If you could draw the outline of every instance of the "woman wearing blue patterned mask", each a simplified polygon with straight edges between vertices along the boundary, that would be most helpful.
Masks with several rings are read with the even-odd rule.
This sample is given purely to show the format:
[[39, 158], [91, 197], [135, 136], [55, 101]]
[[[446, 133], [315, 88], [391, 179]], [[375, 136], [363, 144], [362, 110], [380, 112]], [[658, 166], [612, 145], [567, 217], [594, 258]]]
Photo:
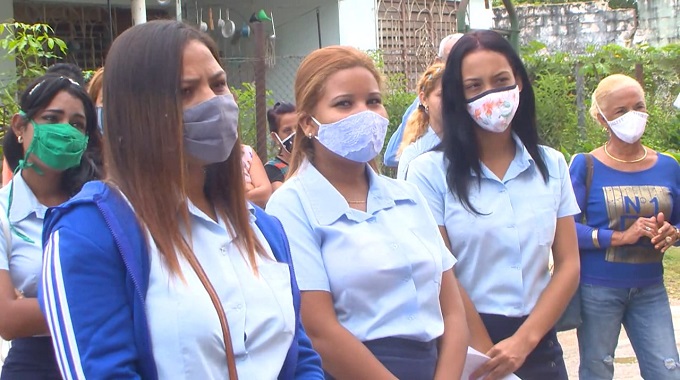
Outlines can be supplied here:
[[344, 47], [329, 47], [312, 52], [302, 63], [296, 75], [295, 92], [299, 118], [288, 180], [273, 194], [266, 209], [281, 220], [288, 232], [302, 295], [303, 321], [315, 347], [319, 351], [328, 378], [349, 379], [447, 379], [460, 377], [469, 337], [462, 304], [452, 269], [455, 261], [439, 235], [434, 221], [420, 192], [412, 185], [380, 176], [375, 169], [375, 158], [382, 148], [388, 123], [386, 111], [381, 101], [381, 77], [370, 58], [356, 49]]
[[80, 190], [84, 183], [98, 177], [100, 143], [96, 125], [95, 109], [86, 92], [79, 85], [64, 77], [46, 75], [30, 84], [20, 99], [21, 111], [12, 118], [11, 128], [5, 135], [4, 148], [10, 167], [17, 172], [11, 182], [0, 191], [0, 221], [2, 225], [0, 242], [0, 334], [4, 339], [12, 340], [12, 345], [2, 370], [2, 379], [61, 379], [45, 320], [40, 311], [37, 299], [38, 283], [42, 266], [42, 244], [43, 222], [47, 208], [64, 202]]
[[[406, 181], [416, 183], [427, 199], [444, 236], [457, 259], [456, 273], [472, 302], [466, 310], [473, 335], [489, 335], [493, 344], [485, 352], [492, 358], [473, 375], [487, 379], [498, 379], [514, 371], [521, 379], [566, 379], [566, 369], [553, 327], [576, 289], [578, 281], [578, 259], [573, 215], [579, 212], [571, 186], [567, 165], [563, 156], [555, 150], [538, 144], [533, 90], [521, 60], [508, 41], [492, 30], [468, 33], [458, 41], [452, 50], [442, 79], [443, 150], [425, 153], [410, 163]], [[555, 258], [554, 276], [550, 277], [548, 264], [551, 247]]]
[[644, 146], [640, 140], [644, 133], [648, 116], [643, 89], [637, 81], [625, 75], [618, 74], [603, 78], [592, 96], [591, 116], [610, 134], [607, 143], [587, 154], [575, 155], [571, 167], [572, 183], [580, 206], [584, 213], [576, 216], [581, 260], [581, 281], [582, 323], [578, 330], [580, 361], [579, 376], [583, 379], [609, 380], [613, 378], [615, 350], [622, 324], [624, 326], [637, 356], [642, 377], [646, 379], [680, 379], [680, 370], [672, 317], [667, 293], [663, 281], [663, 258], [668, 248], [677, 243], [680, 236], [680, 167], [674, 159]]

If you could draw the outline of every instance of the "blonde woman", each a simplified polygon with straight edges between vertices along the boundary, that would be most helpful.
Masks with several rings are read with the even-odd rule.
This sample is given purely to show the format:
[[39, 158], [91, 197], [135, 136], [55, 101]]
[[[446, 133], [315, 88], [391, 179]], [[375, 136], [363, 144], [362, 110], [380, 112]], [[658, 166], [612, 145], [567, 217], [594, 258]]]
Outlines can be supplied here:
[[[614, 355], [622, 324], [626, 330], [637, 357], [642, 377], [646, 379], [680, 379], [680, 371], [672, 318], [668, 297], [663, 281], [663, 258], [667, 249], [678, 242], [680, 221], [680, 167], [674, 159], [644, 146], [641, 141], [648, 117], [643, 89], [637, 81], [625, 75], [616, 74], [605, 78], [600, 82], [592, 97], [591, 116], [609, 133], [609, 141], [587, 155], [576, 155], [570, 167], [572, 183], [580, 209], [585, 213], [585, 223], [582, 223], [582, 213], [575, 216], [580, 251], [581, 275], [582, 325], [577, 329], [580, 352], [580, 379], [612, 379], [614, 375]], [[587, 181], [588, 165], [592, 165], [592, 179]], [[590, 188], [586, 189], [586, 182], [590, 182]]]
[[380, 89], [382, 78], [369, 56], [354, 48], [336, 46], [319, 49], [307, 56], [298, 69], [295, 84], [296, 104], [299, 115], [288, 179], [271, 197], [266, 210], [280, 219], [288, 234], [301, 293], [302, 319], [316, 350], [320, 353], [327, 378], [346, 379], [396, 379], [423, 380], [460, 378], [469, 337], [463, 305], [453, 270], [455, 261], [438, 232], [436, 224], [423, 197], [414, 185], [380, 176], [374, 169], [375, 158], [382, 148], [388, 123]]
[[409, 117], [398, 152], [399, 161], [397, 179], [405, 179], [409, 163], [421, 154], [430, 150], [441, 143], [442, 123], [441, 103], [442, 87], [441, 78], [444, 71], [444, 63], [435, 63], [425, 71], [418, 84], [419, 98], [420, 103], [416, 110]]

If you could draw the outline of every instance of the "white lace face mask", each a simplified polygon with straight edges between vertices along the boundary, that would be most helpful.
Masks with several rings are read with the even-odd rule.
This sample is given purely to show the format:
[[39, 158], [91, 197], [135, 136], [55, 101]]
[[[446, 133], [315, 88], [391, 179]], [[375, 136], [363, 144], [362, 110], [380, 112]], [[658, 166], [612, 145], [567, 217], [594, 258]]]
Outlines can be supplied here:
[[311, 118], [319, 127], [317, 139], [321, 144], [334, 153], [345, 158], [356, 162], [365, 163], [376, 157], [383, 147], [389, 120], [374, 112], [366, 110], [349, 116], [333, 123], [323, 124], [313, 117]]
[[632, 144], [640, 140], [646, 128], [646, 122], [648, 117], [647, 113], [632, 110], [617, 118], [611, 121], [607, 120], [597, 104], [596, 105], [598, 110], [613, 132], [619, 139], [629, 144]]
[[474, 121], [482, 128], [488, 131], [498, 133], [504, 132], [509, 126], [518, 108], [520, 91], [517, 85], [495, 89], [483, 93], [468, 100], [467, 108], [468, 112]]

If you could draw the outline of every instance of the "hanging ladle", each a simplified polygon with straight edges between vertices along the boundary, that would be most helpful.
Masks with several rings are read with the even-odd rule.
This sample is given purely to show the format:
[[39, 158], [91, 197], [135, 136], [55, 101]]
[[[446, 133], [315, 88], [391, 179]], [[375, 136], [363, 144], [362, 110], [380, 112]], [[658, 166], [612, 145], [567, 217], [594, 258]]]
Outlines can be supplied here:
[[203, 8], [201, 8], [200, 11], [200, 21], [199, 28], [202, 32], [206, 32], [208, 29], [208, 25], [203, 20]]
[[223, 26], [221, 28], [222, 34], [224, 38], [229, 38], [233, 36], [235, 31], [235, 26], [234, 22], [230, 19], [229, 12], [229, 8], [227, 8], [226, 11], [226, 19]]

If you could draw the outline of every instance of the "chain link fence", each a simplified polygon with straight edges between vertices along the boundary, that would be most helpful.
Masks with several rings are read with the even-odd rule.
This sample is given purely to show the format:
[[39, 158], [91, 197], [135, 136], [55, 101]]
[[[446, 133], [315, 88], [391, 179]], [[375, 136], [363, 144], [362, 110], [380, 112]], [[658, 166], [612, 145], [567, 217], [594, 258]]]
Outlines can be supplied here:
[[[305, 56], [276, 56], [268, 54], [265, 58], [265, 76], [256, 75], [258, 59], [254, 57], [236, 57], [223, 59], [222, 63], [227, 73], [228, 81], [239, 105], [240, 111], [239, 119], [241, 139], [243, 143], [254, 147], [258, 146], [256, 102], [263, 96], [257, 90], [257, 81], [264, 77], [265, 92], [264, 99], [267, 109], [271, 108], [277, 102], [286, 102], [295, 103], [294, 94], [294, 82], [297, 69]], [[268, 158], [275, 155], [277, 148], [271, 141], [266, 141]], [[268, 129], [264, 135], [260, 134], [260, 139], [268, 140]], [[264, 113], [261, 117], [265, 117]]]

